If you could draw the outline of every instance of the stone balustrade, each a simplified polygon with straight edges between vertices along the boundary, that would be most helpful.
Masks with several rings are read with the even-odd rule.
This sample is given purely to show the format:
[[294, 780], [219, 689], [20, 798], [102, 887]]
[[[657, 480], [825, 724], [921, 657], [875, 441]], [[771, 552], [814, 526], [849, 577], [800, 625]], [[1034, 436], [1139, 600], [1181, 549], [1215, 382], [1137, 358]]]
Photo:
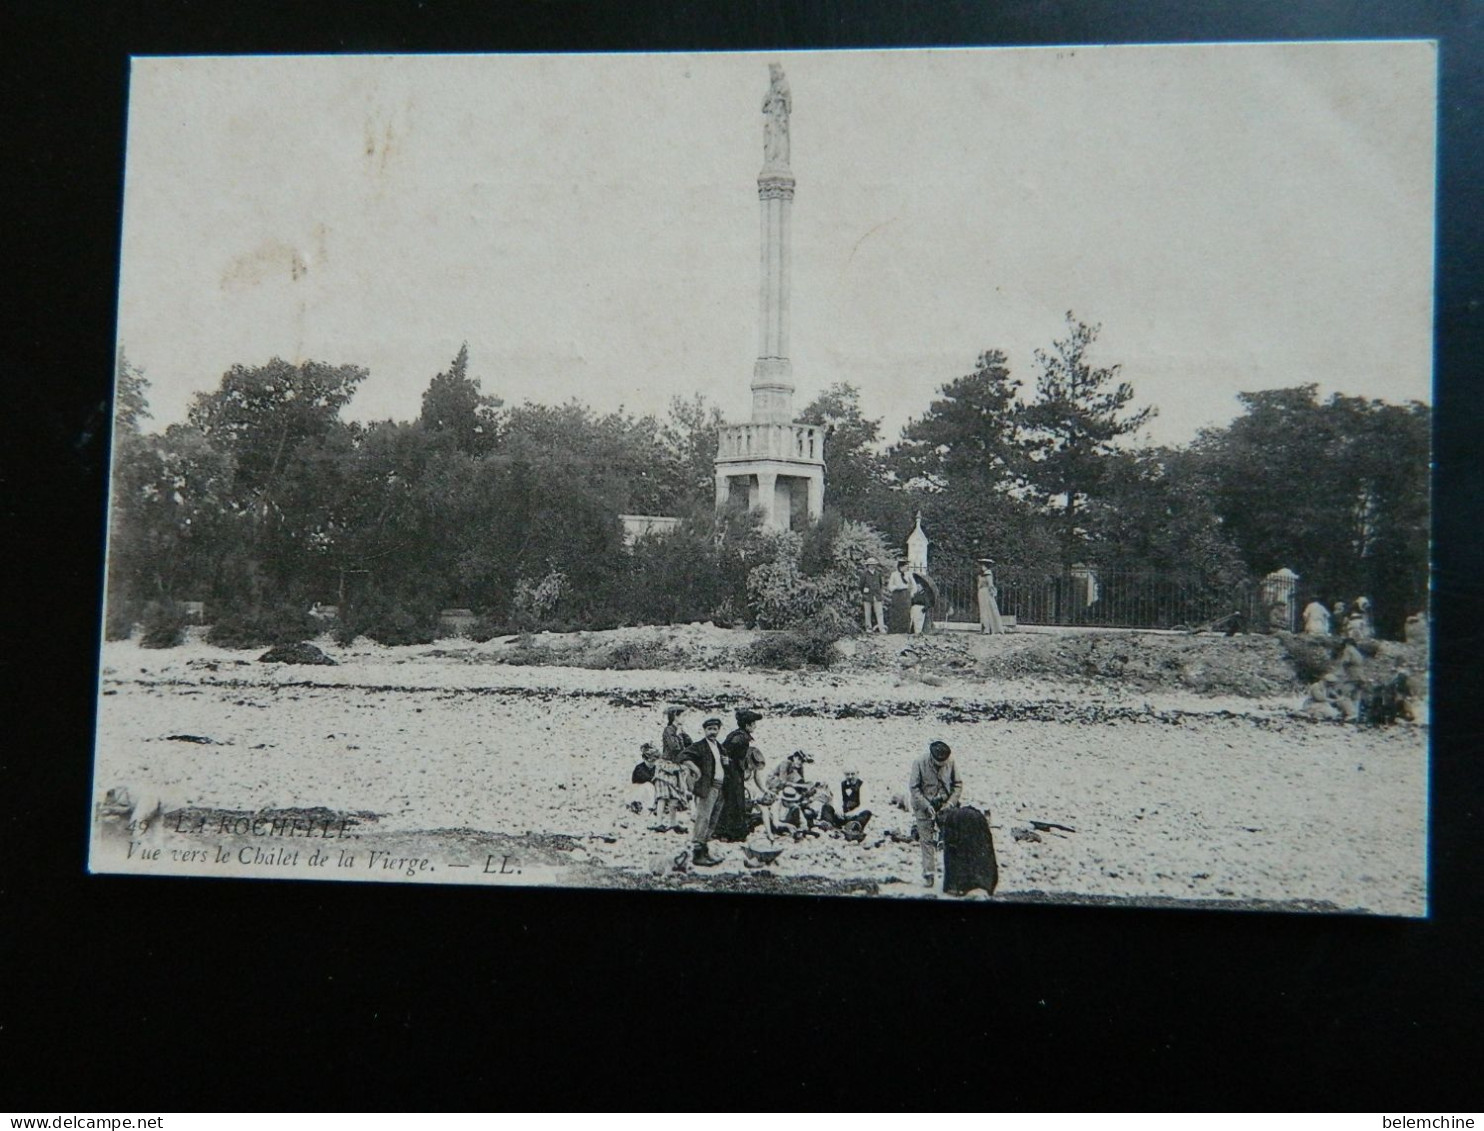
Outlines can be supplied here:
[[745, 423], [720, 426], [717, 461], [735, 461], [775, 459], [823, 463], [824, 427], [815, 425], [767, 423]]

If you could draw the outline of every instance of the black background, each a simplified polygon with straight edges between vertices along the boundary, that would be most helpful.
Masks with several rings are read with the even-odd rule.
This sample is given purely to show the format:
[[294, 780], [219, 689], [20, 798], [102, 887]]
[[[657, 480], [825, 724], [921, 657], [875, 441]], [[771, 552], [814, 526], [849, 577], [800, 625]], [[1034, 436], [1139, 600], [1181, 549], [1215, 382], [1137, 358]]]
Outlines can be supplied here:
[[[4, 19], [6, 318], [3, 501], [8, 547], [0, 829], [0, 1103], [23, 1110], [107, 1110], [663, 1106], [849, 1111], [864, 1107], [1478, 1109], [1481, 1052], [1479, 675], [1480, 367], [1480, 5], [1465, 3], [885, 3], [755, 4], [170, 3], [11, 4]], [[85, 867], [128, 55], [209, 53], [757, 49], [1388, 37], [1441, 38], [1436, 535], [1432, 918], [1415, 922], [1367, 918], [344, 884], [87, 877]]]

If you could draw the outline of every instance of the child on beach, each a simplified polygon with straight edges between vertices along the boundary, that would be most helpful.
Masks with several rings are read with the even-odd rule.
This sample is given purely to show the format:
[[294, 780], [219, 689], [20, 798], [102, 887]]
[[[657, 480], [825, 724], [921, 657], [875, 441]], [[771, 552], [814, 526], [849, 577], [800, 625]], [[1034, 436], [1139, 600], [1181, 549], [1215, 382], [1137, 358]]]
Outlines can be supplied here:
[[652, 743], [645, 742], [641, 747], [641, 761], [635, 765], [631, 774], [631, 788], [625, 796], [623, 807], [636, 814], [654, 808], [654, 791], [653, 784], [658, 756], [658, 748]]
[[652, 781], [657, 822], [652, 830], [664, 832], [668, 831], [687, 832], [686, 826], [680, 822], [679, 814], [685, 808], [691, 792], [690, 779], [685, 764], [661, 758], [652, 743], [646, 743], [644, 747], [656, 754]]

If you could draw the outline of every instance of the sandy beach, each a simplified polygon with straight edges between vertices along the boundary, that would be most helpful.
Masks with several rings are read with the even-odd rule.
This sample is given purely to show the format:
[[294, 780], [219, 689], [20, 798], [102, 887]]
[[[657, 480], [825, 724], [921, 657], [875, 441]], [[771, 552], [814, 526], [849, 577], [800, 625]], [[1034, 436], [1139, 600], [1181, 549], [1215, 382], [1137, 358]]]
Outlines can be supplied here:
[[[950, 742], [966, 786], [964, 800], [989, 812], [1002, 875], [995, 899], [1276, 907], [1414, 916], [1426, 914], [1426, 727], [1360, 728], [1299, 717], [1297, 695], [1237, 696], [1109, 683], [985, 677], [942, 664], [924, 681], [895, 662], [901, 639], [858, 640], [841, 670], [786, 672], [707, 670], [706, 642], [722, 629], [690, 633], [694, 670], [613, 670], [495, 662], [509, 642], [393, 648], [321, 642], [336, 666], [282, 666], [192, 640], [177, 649], [149, 652], [128, 641], [103, 646], [93, 870], [468, 883], [528, 883], [923, 896], [909, 814], [893, 805], [912, 761], [934, 737]], [[721, 867], [656, 879], [651, 862], [686, 847], [685, 835], [652, 831], [653, 817], [624, 809], [640, 742], [657, 739], [669, 703], [688, 707], [687, 728], [698, 736], [701, 718], [749, 705], [765, 713], [755, 737], [771, 765], [798, 748], [815, 756], [809, 772], [836, 792], [847, 769], [864, 778], [863, 805], [875, 814], [862, 844], [824, 836], [790, 844], [767, 871], [747, 871], [739, 845], [721, 845]], [[168, 817], [152, 841], [137, 839], [100, 806], [109, 789], [159, 794]], [[973, 642], [979, 655], [1025, 647], [1024, 637]], [[305, 817], [297, 831], [284, 814]]]

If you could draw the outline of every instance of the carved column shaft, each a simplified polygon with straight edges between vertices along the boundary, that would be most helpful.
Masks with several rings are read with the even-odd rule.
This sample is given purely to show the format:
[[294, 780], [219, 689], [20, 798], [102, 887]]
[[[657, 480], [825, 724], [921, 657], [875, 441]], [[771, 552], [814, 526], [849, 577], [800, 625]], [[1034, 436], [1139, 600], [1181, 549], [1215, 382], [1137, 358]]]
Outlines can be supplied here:
[[789, 300], [791, 253], [791, 207], [793, 190], [777, 181], [761, 181], [760, 186], [761, 222], [759, 334], [758, 359], [788, 360], [789, 355]]
[[791, 208], [795, 180], [787, 170], [769, 167], [759, 176], [760, 227], [759, 346], [753, 381], [753, 421], [789, 424], [793, 413], [793, 390], [791, 362], [788, 356], [791, 249]]

